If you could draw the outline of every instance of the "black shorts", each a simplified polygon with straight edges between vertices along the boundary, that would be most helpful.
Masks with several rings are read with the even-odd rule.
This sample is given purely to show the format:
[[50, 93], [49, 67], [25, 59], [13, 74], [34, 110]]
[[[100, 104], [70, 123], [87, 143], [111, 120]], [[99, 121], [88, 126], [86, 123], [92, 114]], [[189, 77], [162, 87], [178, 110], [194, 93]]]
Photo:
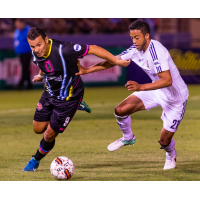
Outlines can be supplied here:
[[67, 101], [60, 100], [55, 97], [50, 97], [48, 93], [49, 92], [44, 91], [37, 105], [36, 112], [35, 110], [34, 120], [40, 122], [50, 121], [50, 125], [53, 130], [59, 133], [62, 133], [65, 129], [72, 119], [78, 108], [82, 100], [84, 92], [84, 88], [76, 98], [71, 98]]

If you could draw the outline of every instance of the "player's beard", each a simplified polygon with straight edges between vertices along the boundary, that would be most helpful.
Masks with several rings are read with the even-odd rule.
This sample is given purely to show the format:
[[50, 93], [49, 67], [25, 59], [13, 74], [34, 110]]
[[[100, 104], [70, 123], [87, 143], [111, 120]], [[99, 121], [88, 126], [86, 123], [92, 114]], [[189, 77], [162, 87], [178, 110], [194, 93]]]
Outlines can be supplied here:
[[144, 52], [144, 47], [145, 49], [147, 42], [145, 38], [144, 41], [142, 45], [141, 46], [140, 52], [142, 49]]

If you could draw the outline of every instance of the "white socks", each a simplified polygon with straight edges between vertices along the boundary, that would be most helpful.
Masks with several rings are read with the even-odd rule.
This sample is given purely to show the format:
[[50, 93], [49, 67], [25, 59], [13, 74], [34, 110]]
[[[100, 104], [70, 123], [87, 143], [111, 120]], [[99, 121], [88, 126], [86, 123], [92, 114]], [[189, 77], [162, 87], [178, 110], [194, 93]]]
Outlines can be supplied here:
[[117, 118], [117, 122], [119, 126], [119, 127], [121, 130], [123, 134], [123, 139], [128, 141], [132, 140], [133, 136], [133, 134], [131, 128], [131, 119], [130, 115], [124, 116], [123, 117], [119, 116], [118, 117], [115, 113], [116, 120]]

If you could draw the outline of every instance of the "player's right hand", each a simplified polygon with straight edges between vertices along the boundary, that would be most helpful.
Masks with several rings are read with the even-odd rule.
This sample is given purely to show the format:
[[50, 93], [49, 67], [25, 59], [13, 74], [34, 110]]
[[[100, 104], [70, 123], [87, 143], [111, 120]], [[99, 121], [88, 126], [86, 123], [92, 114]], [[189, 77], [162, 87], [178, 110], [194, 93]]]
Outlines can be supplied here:
[[33, 79], [32, 78], [32, 82], [36, 83], [37, 82], [42, 82], [43, 80], [44, 79], [37, 76], [39, 75], [35, 75]]
[[142, 91], [142, 85], [137, 83], [138, 82], [132, 81], [128, 81], [125, 85], [125, 86], [127, 89], [128, 90]]

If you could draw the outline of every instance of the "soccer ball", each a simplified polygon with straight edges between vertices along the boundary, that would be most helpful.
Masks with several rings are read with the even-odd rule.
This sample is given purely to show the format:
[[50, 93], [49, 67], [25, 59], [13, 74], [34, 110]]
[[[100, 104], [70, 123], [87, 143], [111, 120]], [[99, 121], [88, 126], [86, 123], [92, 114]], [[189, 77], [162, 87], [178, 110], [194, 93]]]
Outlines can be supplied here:
[[71, 178], [73, 176], [74, 172], [74, 168], [75, 168], [73, 163], [69, 158], [62, 156], [55, 158], [52, 162], [50, 166], [50, 171], [52, 175], [53, 176], [57, 179], [62, 180], [67, 180]]

